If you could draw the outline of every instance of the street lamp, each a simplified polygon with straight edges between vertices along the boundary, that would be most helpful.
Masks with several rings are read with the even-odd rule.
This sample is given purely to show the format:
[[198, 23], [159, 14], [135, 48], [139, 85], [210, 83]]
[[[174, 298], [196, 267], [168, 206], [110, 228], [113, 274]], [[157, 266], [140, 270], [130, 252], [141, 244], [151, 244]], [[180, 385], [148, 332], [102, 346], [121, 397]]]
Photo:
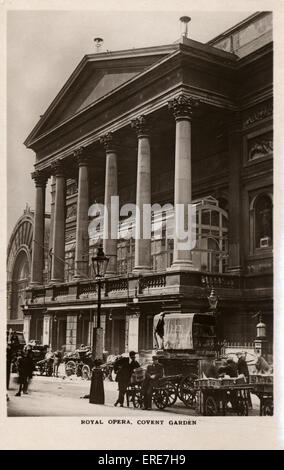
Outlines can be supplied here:
[[97, 280], [98, 290], [97, 315], [97, 325], [93, 332], [93, 353], [94, 359], [102, 359], [103, 353], [103, 343], [102, 339], [103, 331], [101, 327], [101, 295], [102, 279], [104, 278], [109, 260], [109, 258], [105, 256], [102, 246], [99, 246], [95, 257], [92, 257], [92, 263], [95, 280]]

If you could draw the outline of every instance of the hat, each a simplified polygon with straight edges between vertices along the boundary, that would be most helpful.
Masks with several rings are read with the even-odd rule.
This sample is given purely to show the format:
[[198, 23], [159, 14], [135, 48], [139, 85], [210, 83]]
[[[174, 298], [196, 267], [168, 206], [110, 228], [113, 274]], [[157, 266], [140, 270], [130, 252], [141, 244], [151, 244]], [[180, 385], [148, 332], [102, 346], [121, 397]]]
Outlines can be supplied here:
[[129, 356], [135, 356], [137, 353], [134, 351], [130, 351], [129, 354]]
[[152, 358], [152, 360], [157, 359], [158, 361], [159, 357], [157, 355], [153, 355]]

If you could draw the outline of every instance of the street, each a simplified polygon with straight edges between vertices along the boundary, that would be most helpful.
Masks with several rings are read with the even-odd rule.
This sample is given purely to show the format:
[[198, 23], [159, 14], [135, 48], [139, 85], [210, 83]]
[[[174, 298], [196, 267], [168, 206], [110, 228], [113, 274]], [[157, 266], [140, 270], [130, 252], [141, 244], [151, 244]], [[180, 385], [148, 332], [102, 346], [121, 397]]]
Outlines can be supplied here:
[[[98, 405], [90, 404], [88, 399], [81, 398], [89, 393], [90, 385], [90, 381], [86, 381], [74, 376], [68, 378], [63, 375], [57, 378], [53, 377], [38, 376], [34, 376], [29, 386], [28, 394], [20, 397], [15, 397], [18, 387], [16, 382], [17, 374], [11, 374], [10, 387], [8, 394], [9, 400], [6, 405], [8, 409], [7, 413], [9, 417], [24, 416], [84, 416], [93, 417], [112, 416], [129, 417], [133, 416], [140, 417], [145, 417], [151, 415], [168, 417], [172, 415], [184, 418], [188, 416], [197, 416], [196, 411], [186, 407], [179, 399], [174, 406], [161, 410], [155, 409], [153, 405], [153, 411], [147, 411], [133, 408], [132, 403], [128, 409], [126, 405], [122, 408], [113, 406], [117, 398], [117, 382], [104, 381], [105, 399], [105, 405]], [[253, 404], [253, 410], [250, 410], [249, 414], [255, 416], [259, 414], [259, 400], [252, 394]]]

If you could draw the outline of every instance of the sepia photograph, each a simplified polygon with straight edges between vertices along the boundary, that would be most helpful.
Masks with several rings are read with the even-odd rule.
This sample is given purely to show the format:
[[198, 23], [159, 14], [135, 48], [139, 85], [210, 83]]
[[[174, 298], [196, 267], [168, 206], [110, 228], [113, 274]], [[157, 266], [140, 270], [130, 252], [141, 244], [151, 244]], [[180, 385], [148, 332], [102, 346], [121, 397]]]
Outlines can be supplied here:
[[173, 1], [171, 10], [138, 10], [68, 9], [62, 1], [62, 9], [20, 9], [21, 1], [6, 12], [7, 70], [7, 164], [6, 325], [2, 324], [6, 332], [6, 418], [22, 426], [23, 418], [66, 417], [80, 418], [81, 425], [134, 424], [194, 428], [205, 416], [209, 425], [222, 419], [231, 423], [259, 419], [270, 427], [275, 414], [275, 330], [273, 268], [274, 173], [273, 102], [273, 33], [274, 11], [257, 10], [247, 1], [247, 8], [209, 11], [178, 7]]

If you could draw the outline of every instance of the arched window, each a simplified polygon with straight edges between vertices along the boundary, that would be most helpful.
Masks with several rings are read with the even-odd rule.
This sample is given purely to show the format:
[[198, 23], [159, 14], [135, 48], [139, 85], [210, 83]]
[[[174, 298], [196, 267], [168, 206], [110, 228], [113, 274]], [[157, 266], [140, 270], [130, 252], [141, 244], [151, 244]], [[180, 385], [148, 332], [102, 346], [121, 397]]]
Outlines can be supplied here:
[[251, 214], [251, 220], [253, 240], [253, 248], [258, 250], [259, 249], [263, 249], [271, 247], [273, 242], [273, 210], [272, 201], [270, 195], [266, 194], [259, 194], [253, 201], [252, 209]]
[[25, 297], [25, 290], [28, 285], [29, 281], [29, 276], [30, 268], [28, 259], [27, 255], [25, 251], [21, 250], [18, 255], [15, 263], [12, 275], [12, 300], [11, 319], [21, 319], [23, 315], [22, 312], [21, 307], [24, 303]]

